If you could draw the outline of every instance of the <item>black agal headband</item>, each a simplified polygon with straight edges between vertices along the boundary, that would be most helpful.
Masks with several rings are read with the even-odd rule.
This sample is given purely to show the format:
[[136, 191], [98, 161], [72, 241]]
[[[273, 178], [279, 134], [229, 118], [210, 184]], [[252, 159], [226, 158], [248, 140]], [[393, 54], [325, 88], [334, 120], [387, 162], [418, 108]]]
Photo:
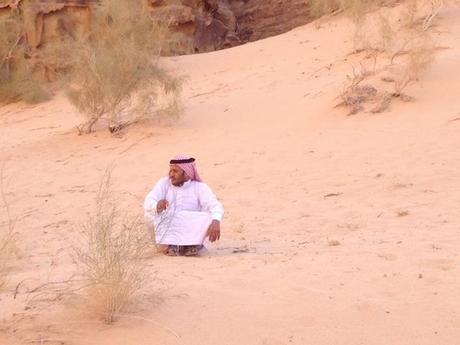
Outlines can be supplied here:
[[176, 164], [193, 163], [195, 160], [195, 158], [190, 158], [186, 159], [176, 159], [170, 160], [170, 164]]

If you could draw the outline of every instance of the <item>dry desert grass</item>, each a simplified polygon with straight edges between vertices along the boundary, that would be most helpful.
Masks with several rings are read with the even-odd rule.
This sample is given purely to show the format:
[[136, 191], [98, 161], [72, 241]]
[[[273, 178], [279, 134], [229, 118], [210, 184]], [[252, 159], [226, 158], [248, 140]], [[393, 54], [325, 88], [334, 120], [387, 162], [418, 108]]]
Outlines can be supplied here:
[[[90, 133], [97, 122], [103, 121], [110, 132], [117, 132], [136, 121], [157, 117], [164, 113], [170, 117], [178, 116], [180, 111], [179, 102], [182, 81], [159, 66], [158, 60], [164, 45], [167, 28], [156, 24], [147, 15], [147, 2], [132, 7], [129, 3], [112, 0], [104, 0], [96, 9], [93, 16], [91, 33], [75, 45], [79, 48], [72, 50], [72, 83], [68, 95], [71, 101], [87, 119], [78, 127], [80, 133]], [[161, 98], [170, 100], [164, 105], [159, 107]]]
[[160, 67], [158, 60], [163, 51], [173, 44], [174, 37], [167, 28], [168, 24], [157, 24], [148, 14], [147, 2], [142, 2], [136, 7], [126, 2], [103, 0], [93, 9], [91, 31], [74, 37], [66, 34], [36, 48], [29, 47], [27, 39], [25, 12], [34, 10], [34, 4], [30, 2], [23, 2], [16, 8], [0, 18], [0, 104], [22, 101], [29, 103], [39, 103], [51, 98], [53, 91], [67, 89], [69, 98], [84, 117], [83, 123], [77, 127], [80, 134], [91, 132], [95, 124], [100, 122], [113, 133], [139, 120], [158, 118], [176, 119], [181, 113], [180, 98], [182, 79]]
[[8, 276], [11, 263], [17, 253], [17, 246], [15, 236], [15, 231], [16, 221], [11, 212], [9, 203], [6, 196], [3, 172], [3, 166], [0, 170], [0, 202], [2, 203], [0, 206], [1, 213], [0, 220], [0, 290], [6, 287], [8, 280]]
[[84, 240], [80, 247], [76, 248], [75, 260], [77, 264], [79, 272], [84, 279], [89, 304], [95, 312], [101, 315], [106, 323], [112, 323], [118, 314], [132, 299], [142, 286], [146, 278], [145, 267], [141, 261], [146, 255], [149, 243], [143, 224], [138, 218], [131, 217], [121, 212], [116, 202], [115, 196], [111, 188], [111, 171], [107, 170], [103, 177], [96, 197], [94, 213], [88, 216], [88, 220], [84, 226]]
[[[359, 70], [354, 67], [352, 75], [348, 76], [340, 97], [342, 101], [339, 105], [348, 107], [350, 116], [364, 110], [373, 113], [380, 113], [387, 110], [393, 100], [398, 99], [406, 102], [414, 100], [404, 92], [407, 86], [418, 81], [423, 74], [434, 61], [436, 49], [432, 36], [435, 20], [443, 3], [439, 1], [414, 1], [407, 3], [404, 11], [395, 13], [390, 9], [380, 7], [377, 11], [369, 12], [361, 11], [362, 16], [351, 16], [355, 27], [354, 40], [355, 54], [362, 54], [362, 59]], [[367, 3], [361, 8], [370, 9]]]

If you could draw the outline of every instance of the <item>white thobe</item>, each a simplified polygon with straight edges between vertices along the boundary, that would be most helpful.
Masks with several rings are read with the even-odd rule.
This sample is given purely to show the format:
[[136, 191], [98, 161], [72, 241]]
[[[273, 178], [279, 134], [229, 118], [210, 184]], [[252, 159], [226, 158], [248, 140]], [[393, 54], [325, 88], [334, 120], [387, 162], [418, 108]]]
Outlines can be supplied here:
[[[156, 242], [157, 244], [180, 245], [197, 245], [202, 244], [206, 237], [207, 230], [212, 220], [216, 220], [221, 221], [224, 213], [222, 205], [218, 200], [208, 185], [202, 182], [187, 180], [181, 187], [173, 186], [168, 177], [163, 177], [147, 195], [144, 202], [144, 214], [147, 224], [154, 229]], [[169, 205], [167, 209], [159, 213], [156, 210], [157, 203], [162, 199], [166, 199]]]

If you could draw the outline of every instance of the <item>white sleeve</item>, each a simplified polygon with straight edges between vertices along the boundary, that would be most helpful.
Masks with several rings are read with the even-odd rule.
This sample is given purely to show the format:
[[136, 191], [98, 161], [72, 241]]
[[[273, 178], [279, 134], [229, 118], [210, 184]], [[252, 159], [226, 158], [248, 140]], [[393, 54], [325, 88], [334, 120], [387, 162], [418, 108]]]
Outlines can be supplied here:
[[144, 217], [146, 222], [149, 226], [153, 226], [154, 219], [157, 214], [156, 209], [157, 203], [161, 200], [166, 198], [168, 178], [166, 177], [159, 180], [155, 186], [147, 195], [144, 201]]
[[223, 207], [221, 203], [219, 202], [209, 186], [204, 183], [200, 183], [199, 192], [199, 201], [203, 210], [212, 213], [212, 219], [215, 220], [221, 221], [224, 213]]

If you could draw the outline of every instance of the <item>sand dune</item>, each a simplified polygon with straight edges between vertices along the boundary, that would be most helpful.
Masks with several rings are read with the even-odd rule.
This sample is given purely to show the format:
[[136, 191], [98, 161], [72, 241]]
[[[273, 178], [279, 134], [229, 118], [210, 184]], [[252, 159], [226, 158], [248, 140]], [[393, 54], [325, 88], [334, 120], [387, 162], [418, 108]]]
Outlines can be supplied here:
[[[0, 344], [58, 343], [73, 344], [209, 344], [282, 345], [287, 344], [456, 345], [460, 336], [459, 262], [460, 198], [460, 128], [458, 99], [460, 59], [460, 7], [451, 7], [441, 14], [436, 42], [447, 49], [438, 51], [435, 62], [419, 83], [410, 86], [407, 92], [417, 100], [411, 103], [395, 102], [388, 111], [380, 114], [361, 113], [350, 117], [343, 108], [334, 108], [345, 77], [359, 57], [352, 55], [351, 23], [341, 15], [324, 20], [319, 28], [313, 23], [276, 37], [213, 53], [171, 58], [164, 62], [188, 76], [184, 97], [185, 116], [172, 127], [135, 126], [119, 139], [102, 131], [79, 137], [74, 129], [80, 117], [62, 96], [38, 106], [12, 105], [0, 109], [0, 157], [9, 180], [8, 198], [13, 212], [21, 217], [17, 227], [21, 256], [13, 271], [8, 291], [0, 294]], [[200, 259], [162, 257], [157, 254], [145, 262], [152, 275], [139, 300], [115, 324], [108, 327], [83, 310], [77, 298], [54, 300], [55, 294], [35, 296], [27, 292], [43, 283], [65, 279], [72, 274], [71, 248], [92, 205], [101, 174], [109, 164], [115, 163], [114, 182], [122, 206], [139, 215], [144, 195], [166, 171], [170, 156], [183, 152], [196, 156], [201, 176], [212, 186], [226, 208], [222, 240]]]

